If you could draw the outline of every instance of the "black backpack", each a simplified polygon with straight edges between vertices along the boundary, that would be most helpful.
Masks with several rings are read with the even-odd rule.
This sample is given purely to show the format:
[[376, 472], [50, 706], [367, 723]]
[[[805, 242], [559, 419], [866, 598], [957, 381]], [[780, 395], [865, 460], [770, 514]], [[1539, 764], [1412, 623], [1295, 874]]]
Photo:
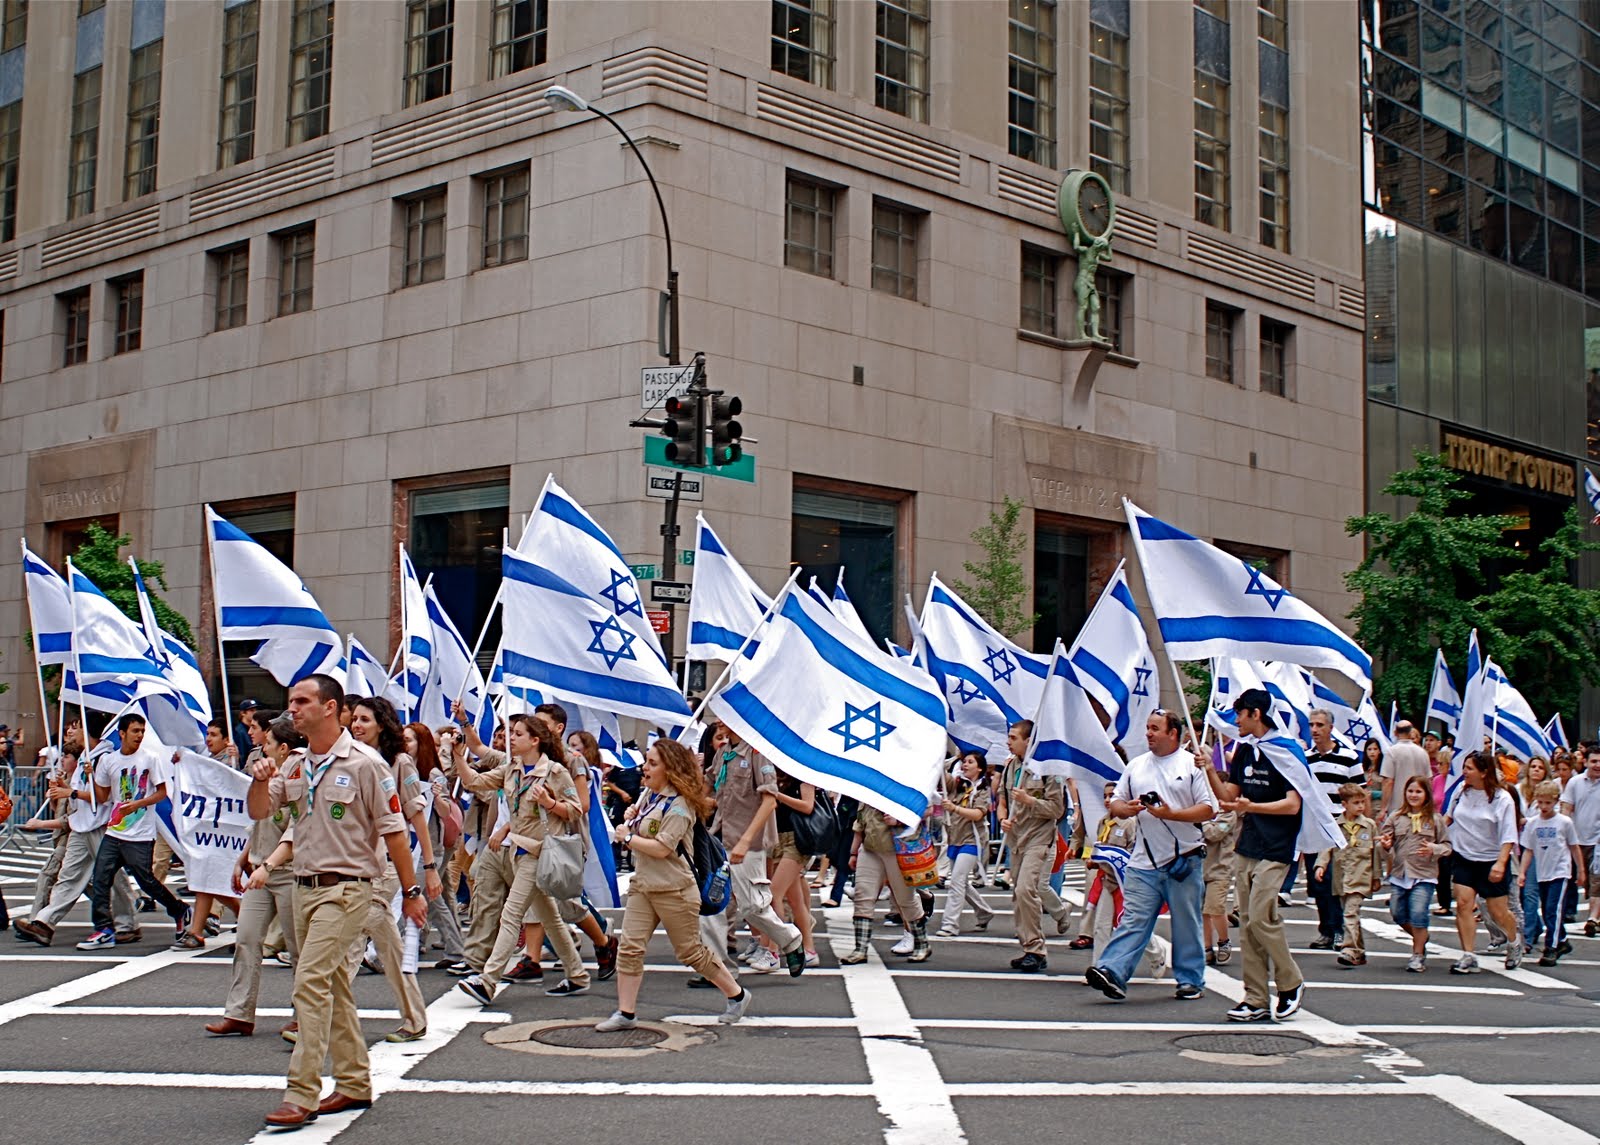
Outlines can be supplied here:
[[688, 861], [693, 871], [701, 902], [699, 913], [703, 916], [712, 916], [724, 912], [731, 898], [731, 870], [723, 844], [707, 829], [704, 823], [697, 820], [694, 826], [692, 840], [692, 853], [687, 853], [681, 841], [677, 852]]

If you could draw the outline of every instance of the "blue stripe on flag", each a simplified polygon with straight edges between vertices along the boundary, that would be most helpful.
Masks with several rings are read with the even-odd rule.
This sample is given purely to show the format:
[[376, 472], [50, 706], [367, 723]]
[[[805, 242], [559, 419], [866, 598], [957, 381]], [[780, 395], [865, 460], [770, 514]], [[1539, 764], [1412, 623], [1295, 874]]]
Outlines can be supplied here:
[[502, 661], [506, 676], [532, 680], [560, 693], [592, 697], [600, 702], [593, 706], [604, 708], [606, 699], [614, 699], [637, 707], [666, 712], [689, 714], [691, 710], [683, 696], [674, 689], [615, 679], [609, 676], [535, 659], [509, 649], [502, 649]]
[[214, 539], [220, 541], [231, 541], [242, 542], [253, 545], [257, 543], [253, 538], [225, 519], [217, 518], [212, 522]]
[[1190, 542], [1199, 541], [1196, 537], [1170, 525], [1158, 518], [1147, 516], [1136, 516], [1135, 518], [1142, 538], [1146, 540], [1161, 541], [1179, 541]]
[[88, 653], [79, 655], [77, 669], [80, 674], [90, 676], [111, 676], [132, 675], [163, 679], [158, 666], [146, 658], [118, 657]]
[[524, 557], [506, 556], [503, 560], [503, 574], [505, 578], [539, 588], [585, 600], [591, 599], [590, 595], [558, 575]]
[[827, 753], [809, 744], [784, 723], [739, 682], [722, 693], [721, 698], [780, 753], [818, 774], [831, 776], [877, 793], [896, 804], [919, 812], [928, 805], [928, 796], [893, 780], [868, 765]]
[[612, 540], [580, 510], [573, 504], [554, 492], [547, 490], [540, 504], [540, 511], [578, 529], [610, 550], [626, 568], [628, 562]]
[[1123, 605], [1131, 613], [1137, 618], [1138, 610], [1133, 599], [1126, 580], [1119, 580], [1112, 589], [1112, 597]]
[[47, 632], [35, 634], [35, 639], [37, 651], [46, 654], [71, 652], [71, 632], [54, 633]]
[[[744, 644], [744, 637], [724, 627], [713, 625], [703, 621], [697, 621], [691, 626], [689, 644], [711, 644], [737, 652]], [[753, 653], [759, 646], [759, 641], [752, 640], [748, 652]]]
[[1127, 684], [1107, 665], [1084, 648], [1080, 648], [1071, 658], [1071, 664], [1084, 672], [1104, 687], [1112, 699], [1118, 705], [1113, 740], [1120, 741], [1129, 730], [1129, 704], [1130, 694]]
[[1285, 646], [1323, 647], [1333, 650], [1370, 675], [1371, 658], [1355, 644], [1334, 630], [1316, 622], [1266, 617], [1203, 616], [1199, 617], [1158, 618], [1158, 626], [1166, 643], [1194, 643], [1212, 640], [1231, 640], [1243, 643], [1267, 643]]
[[1031, 758], [1036, 762], [1046, 760], [1062, 761], [1083, 768], [1108, 780], [1114, 782], [1121, 778], [1121, 772], [1110, 767], [1096, 757], [1060, 740], [1050, 740], [1037, 743]]
[[334, 632], [333, 627], [322, 612], [317, 608], [262, 606], [223, 606], [221, 624], [225, 628], [293, 627]]
[[791, 594], [786, 596], [781, 613], [799, 628], [826, 662], [855, 681], [882, 697], [919, 714], [932, 723], [943, 725], [947, 716], [945, 705], [930, 693], [904, 681], [840, 642], [812, 619], [795, 596]]
[[709, 553], [714, 553], [727, 557], [728, 553], [721, 545], [709, 527], [702, 526], [699, 536], [699, 545], [702, 550]]
[[291, 679], [291, 686], [316, 672], [322, 665], [328, 654], [332, 649], [332, 645], [327, 643], [318, 643], [313, 646], [311, 653], [294, 673]]

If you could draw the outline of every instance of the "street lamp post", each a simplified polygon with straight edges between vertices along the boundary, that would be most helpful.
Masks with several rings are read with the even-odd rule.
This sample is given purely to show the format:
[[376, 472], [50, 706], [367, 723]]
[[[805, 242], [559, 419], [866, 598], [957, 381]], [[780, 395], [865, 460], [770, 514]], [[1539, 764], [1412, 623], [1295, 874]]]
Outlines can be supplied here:
[[[545, 100], [553, 110], [588, 111], [602, 118], [618, 132], [639, 161], [654, 193], [662, 223], [667, 253], [667, 290], [659, 296], [658, 317], [658, 352], [672, 365], [680, 365], [679, 323], [677, 298], [678, 272], [673, 259], [670, 224], [663, 197], [650, 166], [632, 138], [617, 120], [570, 89], [561, 85], [553, 85], [544, 91]], [[660, 530], [663, 539], [661, 567], [664, 579], [675, 580], [677, 561], [677, 545], [680, 529], [677, 522], [682, 480], [681, 471], [675, 471], [672, 495], [664, 504], [664, 518]], [[675, 634], [670, 626], [663, 642], [668, 664], [674, 659]], [[675, 619], [675, 608], [667, 604], [668, 614]]]

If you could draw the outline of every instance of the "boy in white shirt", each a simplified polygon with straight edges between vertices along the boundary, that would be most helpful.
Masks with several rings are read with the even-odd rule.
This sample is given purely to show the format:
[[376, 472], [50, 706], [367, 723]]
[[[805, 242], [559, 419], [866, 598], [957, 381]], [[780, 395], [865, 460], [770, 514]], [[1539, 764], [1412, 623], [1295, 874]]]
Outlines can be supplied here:
[[1562, 791], [1557, 781], [1544, 781], [1533, 790], [1539, 814], [1526, 819], [1520, 840], [1523, 851], [1518, 882], [1520, 887], [1526, 883], [1530, 862], [1536, 865], [1539, 892], [1546, 943], [1538, 964], [1542, 966], [1554, 966], [1562, 954], [1570, 953], [1572, 948], [1565, 935], [1563, 909], [1567, 885], [1575, 869], [1582, 869], [1583, 856], [1572, 819], [1555, 810]]

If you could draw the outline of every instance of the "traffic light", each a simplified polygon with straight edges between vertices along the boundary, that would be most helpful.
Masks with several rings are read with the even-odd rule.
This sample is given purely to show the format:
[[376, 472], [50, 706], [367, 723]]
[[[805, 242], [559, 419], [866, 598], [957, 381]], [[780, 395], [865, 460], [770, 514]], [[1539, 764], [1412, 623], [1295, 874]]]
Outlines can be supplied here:
[[683, 394], [669, 397], [664, 404], [666, 418], [661, 427], [661, 433], [670, 439], [665, 448], [666, 459], [675, 464], [690, 467], [704, 467], [705, 406], [700, 395]]
[[742, 425], [735, 419], [742, 411], [742, 401], [738, 396], [718, 396], [711, 397], [710, 427], [711, 433], [711, 465], [716, 466], [728, 465], [740, 460], [742, 453], [740, 441], [742, 437]]

